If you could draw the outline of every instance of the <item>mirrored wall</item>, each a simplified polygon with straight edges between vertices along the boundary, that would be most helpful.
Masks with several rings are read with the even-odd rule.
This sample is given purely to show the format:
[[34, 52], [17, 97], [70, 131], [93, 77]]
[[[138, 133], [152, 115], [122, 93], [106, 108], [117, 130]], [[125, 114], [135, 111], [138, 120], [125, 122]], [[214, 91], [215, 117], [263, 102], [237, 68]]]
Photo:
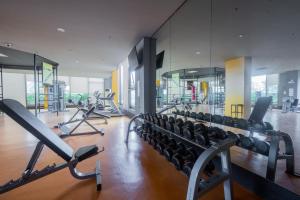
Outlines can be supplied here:
[[[189, 0], [153, 35], [157, 40], [157, 54], [164, 51], [164, 57], [162, 67], [157, 70], [157, 108], [159, 109], [170, 102], [170, 94], [174, 93], [167, 90], [171, 83], [167, 86], [163, 74], [181, 70], [209, 68], [223, 68], [226, 72], [226, 62], [230, 67], [230, 62], [240, 58], [247, 58], [248, 64], [243, 66], [243, 71], [236, 70], [237, 75], [245, 76], [244, 80], [228, 81], [228, 88], [237, 85], [237, 91], [243, 90], [241, 94], [232, 92], [231, 96], [241, 96], [241, 102], [232, 102], [225, 98], [222, 104], [218, 97], [215, 102], [210, 103], [224, 106], [221, 112], [214, 109], [205, 109], [224, 115], [231, 115], [230, 105], [227, 110], [226, 105], [237, 103], [242, 105], [248, 110], [241, 116], [248, 118], [257, 99], [264, 96], [273, 96], [272, 108], [282, 109], [286, 102], [293, 103], [300, 95], [300, 72], [300, 57], [298, 56], [300, 39], [299, 35], [299, 11], [300, 5], [299, 1], [293, 0], [287, 3], [279, 0], [256, 0], [252, 1], [240, 0], [227, 1], [207, 0]], [[195, 96], [200, 96], [201, 89], [198, 83]], [[224, 78], [224, 97], [226, 92], [226, 78]], [[185, 96], [174, 96], [174, 98], [185, 99]], [[209, 89], [214, 90], [213, 84]], [[235, 72], [232, 72], [233, 78]]]
[[[300, 139], [298, 135], [300, 128], [300, 108], [298, 100], [300, 96], [300, 37], [300, 1], [296, 0], [283, 1], [279, 0], [233, 0], [229, 1], [207, 0], [188, 0], [153, 36], [157, 41], [157, 54], [164, 52], [163, 64], [156, 69], [157, 111], [175, 102], [179, 104], [191, 104], [191, 112], [212, 114], [209, 120], [213, 120], [213, 115], [217, 115], [226, 120], [225, 116], [235, 120], [239, 118], [249, 120], [258, 99], [262, 97], [272, 97], [272, 102], [266, 109], [261, 122], [270, 122], [274, 129], [288, 133], [294, 142], [295, 152], [300, 152]], [[286, 187], [285, 180], [286, 176], [278, 177], [276, 182]], [[223, 72], [218, 75], [217, 73], [210, 74], [210, 69], [219, 69]], [[300, 154], [296, 155], [296, 168], [299, 168]], [[295, 185], [291, 186], [293, 191], [300, 192]], [[203, 71], [207, 76], [199, 76], [198, 71]], [[237, 127], [235, 121], [232, 126]], [[224, 124], [224, 120], [219, 123]]]

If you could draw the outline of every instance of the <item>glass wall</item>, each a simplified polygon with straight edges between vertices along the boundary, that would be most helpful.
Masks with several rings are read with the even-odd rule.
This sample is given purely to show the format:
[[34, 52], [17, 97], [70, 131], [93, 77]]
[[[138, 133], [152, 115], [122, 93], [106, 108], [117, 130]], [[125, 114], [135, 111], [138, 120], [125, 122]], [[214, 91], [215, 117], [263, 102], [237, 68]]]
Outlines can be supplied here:
[[[258, 0], [250, 1], [240, 1], [192, 0], [188, 0], [153, 36], [157, 41], [157, 54], [164, 51], [163, 67], [157, 70], [156, 76], [157, 106], [158, 108], [162, 107], [175, 98], [185, 98], [191, 90], [178, 90], [182, 85], [187, 83], [176, 80], [176, 75], [171, 79], [166, 80], [163, 76], [164, 73], [183, 69], [214, 67], [225, 68], [225, 63], [236, 58], [248, 58], [250, 63], [244, 70], [245, 80], [249, 78], [249, 90], [244, 85], [245, 93], [244, 103], [251, 102], [252, 107], [258, 98], [264, 96], [273, 96], [273, 108], [281, 108], [283, 100], [287, 98], [294, 100], [298, 98], [300, 89], [297, 86], [300, 67], [300, 58], [297, 53], [300, 47], [300, 42], [297, 36], [299, 20], [296, 10], [300, 7], [300, 3], [295, 0], [289, 1], [288, 5], [280, 1], [263, 1]], [[216, 99], [225, 99], [226, 88], [225, 83], [218, 89], [224, 92], [217, 97], [210, 97]], [[242, 86], [238, 82], [235, 86]], [[213, 102], [221, 106], [222, 103]]]
[[279, 74], [272, 74], [268, 75], [264, 75], [252, 76], [251, 83], [251, 102], [253, 106], [256, 102], [258, 98], [268, 96], [272, 96], [272, 105], [275, 109], [278, 105], [278, 92], [279, 78]]
[[[194, 71], [198, 69], [210, 67], [209, 29], [210, 9], [210, 1], [206, 0], [202, 1], [193, 0], [188, 3], [184, 4], [182, 8], [169, 19], [154, 36], [157, 40], [157, 54], [164, 51], [163, 67], [156, 70], [156, 92], [157, 90], [156, 101], [158, 110], [176, 100], [181, 103], [188, 102], [195, 104], [199, 103], [200, 93], [200, 82], [193, 75]], [[183, 70], [183, 69], [187, 70], [186, 77], [179, 73], [176, 73], [177, 70]], [[170, 73], [173, 75], [166, 77], [166, 73]]]
[[68, 102], [68, 99], [70, 99], [70, 77], [66, 76], [58, 76], [58, 81], [61, 81], [65, 83], [65, 89], [64, 94], [65, 102]]
[[[94, 93], [97, 91], [104, 95], [104, 79], [102, 78], [94, 78], [78, 77], [62, 76], [58, 76], [58, 80], [64, 82], [66, 86], [65, 89], [65, 97], [66, 103], [70, 98], [76, 101], [77, 101], [81, 99], [82, 101], [86, 101], [89, 96], [90, 100], [94, 103], [95, 99]], [[26, 96], [27, 106], [33, 106], [34, 104], [34, 76], [31, 74], [27, 74], [25, 75], [26, 83]]]

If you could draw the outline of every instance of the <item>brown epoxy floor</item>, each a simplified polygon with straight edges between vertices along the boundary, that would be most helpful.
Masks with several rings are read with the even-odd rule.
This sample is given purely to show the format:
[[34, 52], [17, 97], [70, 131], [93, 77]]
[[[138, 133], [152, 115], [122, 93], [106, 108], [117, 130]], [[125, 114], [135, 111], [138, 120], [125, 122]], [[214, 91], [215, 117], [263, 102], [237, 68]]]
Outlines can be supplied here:
[[[95, 183], [93, 180], [87, 181], [80, 181], [72, 177], [69, 173], [68, 169], [52, 174], [41, 179], [4, 194], [0, 195], [0, 199], [83, 199], [132, 200], [136, 199], [163, 200], [176, 200], [185, 199], [187, 187], [188, 178], [178, 171], [149, 145], [136, 136], [136, 134], [131, 134], [128, 146], [124, 145], [124, 138], [129, 120], [125, 117], [113, 118], [109, 120], [109, 125], [104, 125], [99, 122], [95, 121], [96, 126], [105, 128], [105, 137], [97, 135], [89, 136], [72, 137], [65, 140], [75, 149], [85, 145], [96, 144], [104, 146], [106, 151], [80, 164], [79, 167], [82, 171], [94, 168], [96, 159], [101, 159], [103, 178], [103, 187], [101, 192], [96, 192]], [[14, 122], [7, 117], [0, 117], [0, 178], [1, 184], [13, 178], [17, 178], [21, 174], [27, 163], [35, 146], [37, 140]], [[47, 148], [43, 152], [37, 167], [43, 167], [48, 164], [63, 161]], [[44, 113], [39, 117], [51, 127], [64, 118], [67, 119], [71, 112], [62, 113], [58, 119], [55, 114]], [[259, 198], [234, 182], [234, 187], [235, 199], [259, 199]], [[203, 197], [203, 199], [223, 199], [223, 192], [222, 187], [218, 187]]]

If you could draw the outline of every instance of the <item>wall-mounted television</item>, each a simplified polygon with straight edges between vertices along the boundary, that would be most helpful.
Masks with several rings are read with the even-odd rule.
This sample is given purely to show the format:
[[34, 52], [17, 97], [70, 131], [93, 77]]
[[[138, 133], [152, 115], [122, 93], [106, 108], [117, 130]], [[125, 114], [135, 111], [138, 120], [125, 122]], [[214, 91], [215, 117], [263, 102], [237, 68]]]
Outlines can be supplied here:
[[143, 55], [144, 45], [144, 41], [140, 42], [136, 45], [137, 56], [139, 67], [143, 65]]
[[163, 67], [164, 53], [164, 51], [160, 52], [158, 55], [157, 53], [156, 60], [156, 69], [159, 69]]
[[134, 47], [131, 51], [128, 57], [128, 60], [130, 71], [135, 70], [139, 65], [137, 54], [136, 47]]
[[42, 70], [43, 80], [43, 84], [48, 85], [52, 85], [53, 83], [53, 66], [51, 64], [44, 62], [41, 64], [43, 65], [42, 68], [43, 72]]

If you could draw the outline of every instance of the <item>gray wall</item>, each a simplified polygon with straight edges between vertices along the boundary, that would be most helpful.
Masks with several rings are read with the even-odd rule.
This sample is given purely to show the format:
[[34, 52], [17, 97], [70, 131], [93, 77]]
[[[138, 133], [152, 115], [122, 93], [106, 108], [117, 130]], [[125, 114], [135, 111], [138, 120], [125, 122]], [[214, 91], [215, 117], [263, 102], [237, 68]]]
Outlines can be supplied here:
[[[155, 83], [156, 77], [156, 39], [146, 37], [141, 40], [138, 44], [143, 46], [143, 63], [137, 70], [133, 67], [129, 66], [129, 77], [131, 70], [135, 70], [136, 79], [135, 88], [136, 88], [135, 93], [135, 110], [128, 110], [134, 114], [143, 113], [149, 112], [152, 113], [156, 111], [156, 87]], [[130, 103], [130, 94], [128, 99]]]
[[[297, 98], [297, 94], [298, 76], [298, 71], [290, 71], [282, 73], [279, 76], [278, 94], [278, 105], [281, 106], [282, 104], [282, 98], [284, 97], [288, 97], [289, 95], [289, 89], [292, 88], [294, 92], [293, 97], [296, 98]], [[293, 80], [295, 82], [293, 83], [288, 83]]]

